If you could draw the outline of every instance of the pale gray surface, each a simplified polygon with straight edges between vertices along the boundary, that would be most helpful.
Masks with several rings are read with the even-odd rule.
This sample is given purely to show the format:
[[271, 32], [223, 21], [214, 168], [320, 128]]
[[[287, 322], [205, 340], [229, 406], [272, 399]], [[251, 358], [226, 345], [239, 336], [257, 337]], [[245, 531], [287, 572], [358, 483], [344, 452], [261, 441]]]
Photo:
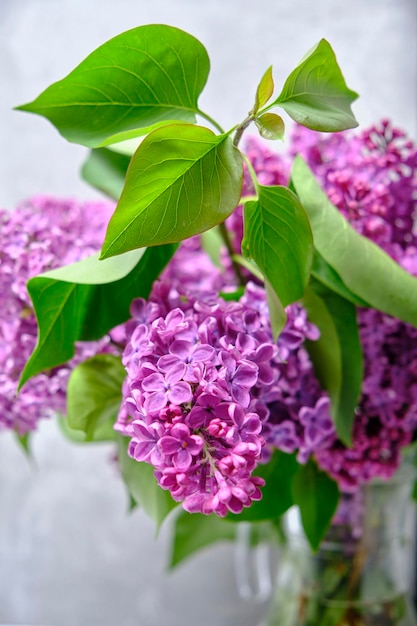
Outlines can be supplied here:
[[[385, 115], [416, 137], [416, 0], [352, 0], [342, 3], [331, 0], [254, 1], [244, 0], [116, 0], [0, 0], [0, 205], [12, 208], [19, 200], [38, 192], [85, 197], [95, 193], [78, 181], [77, 172], [86, 151], [65, 142], [47, 122], [38, 117], [10, 111], [12, 107], [32, 99], [51, 82], [62, 77], [100, 43], [126, 29], [150, 22], [168, 23], [186, 29], [205, 43], [212, 60], [212, 73], [200, 105], [227, 127], [242, 119], [251, 105], [256, 84], [268, 65], [274, 64], [277, 86], [311, 46], [324, 36], [332, 43], [349, 85], [362, 95], [354, 109], [363, 126]], [[223, 545], [201, 554], [170, 575], [165, 573], [167, 528], [155, 542], [152, 525], [141, 512], [125, 516], [126, 498], [110, 461], [111, 451], [107, 448], [80, 448], [60, 440], [52, 423], [45, 423], [34, 443], [38, 469], [33, 470], [8, 436], [0, 434], [0, 623], [58, 626], [255, 626], [259, 612], [239, 600], [234, 588], [232, 549]]]
[[153, 525], [140, 511], [126, 515], [126, 496], [111, 460], [111, 448], [78, 446], [69, 444], [58, 437], [54, 424], [45, 422], [35, 444], [36, 469], [31, 467], [9, 437], [2, 436], [0, 444], [0, 622], [52, 626], [184, 626], [197, 624], [201, 626], [239, 624], [251, 626], [257, 623], [257, 610], [238, 599], [234, 586], [233, 553], [230, 545], [219, 546], [186, 563], [170, 574], [166, 574], [168, 527], [156, 541]]

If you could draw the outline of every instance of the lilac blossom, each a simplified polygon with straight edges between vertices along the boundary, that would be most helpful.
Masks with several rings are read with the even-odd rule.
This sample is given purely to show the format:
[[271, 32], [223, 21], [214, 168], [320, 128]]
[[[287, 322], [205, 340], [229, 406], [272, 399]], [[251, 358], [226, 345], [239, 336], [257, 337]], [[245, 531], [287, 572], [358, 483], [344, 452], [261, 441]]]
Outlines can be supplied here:
[[170, 404], [177, 406], [191, 401], [192, 393], [189, 383], [182, 380], [186, 370], [185, 364], [175, 363], [169, 367], [160, 367], [160, 372], [155, 372], [145, 377], [142, 381], [142, 389], [145, 393], [144, 409], [151, 413], [157, 413]]
[[[297, 126], [292, 140], [291, 149], [293, 154], [299, 153], [304, 157], [332, 201], [358, 232], [367, 237], [383, 249], [408, 272], [417, 276], [417, 233], [415, 228], [417, 192], [417, 149], [404, 133], [385, 119], [359, 133], [346, 132], [329, 135], [322, 135]], [[354, 492], [359, 485], [375, 477], [387, 479], [397, 470], [401, 461], [401, 450], [412, 441], [417, 425], [417, 329], [374, 310], [359, 309], [359, 326], [365, 369], [362, 393], [355, 417], [352, 448], [347, 448], [337, 439], [329, 448], [316, 450], [315, 456], [320, 466], [337, 480], [342, 490]]]
[[332, 135], [322, 135], [297, 126], [292, 140], [291, 149], [292, 153], [299, 153], [304, 157], [328, 195], [333, 204], [340, 210], [358, 232], [369, 238], [391, 255], [400, 265], [408, 247], [414, 252], [417, 244], [414, 222], [416, 206], [417, 180], [417, 149], [402, 130], [395, 128], [387, 119], [364, 130], [360, 133], [350, 132], [336, 133]]
[[[133, 331], [125, 349], [123, 360], [127, 373], [123, 402], [116, 428], [131, 438], [129, 453], [133, 458], [152, 463], [158, 483], [190, 512], [215, 513], [223, 517], [229, 511], [237, 513], [261, 497], [262, 479], [253, 474], [258, 464], [268, 460], [273, 450], [275, 430], [279, 425], [279, 404], [292, 404], [292, 420], [297, 448], [303, 448], [304, 428], [297, 418], [301, 404], [298, 397], [309, 401], [323, 395], [316, 381], [306, 387], [315, 390], [310, 395], [302, 390], [304, 379], [300, 372], [304, 367], [311, 377], [311, 365], [305, 354], [300, 358], [304, 337], [317, 338], [317, 329], [307, 322], [304, 311], [297, 305], [288, 308], [288, 326], [278, 343], [273, 342], [265, 293], [262, 287], [249, 283], [240, 302], [226, 302], [213, 291], [189, 278], [186, 292], [182, 280], [167, 270], [163, 279], [156, 283], [148, 303], [134, 302], [131, 315], [138, 314], [138, 325]], [[180, 250], [175, 261], [177, 268], [181, 258]], [[143, 311], [148, 311], [148, 319], [143, 317]], [[170, 277], [170, 285], [166, 284], [166, 275]]]
[[[277, 388], [251, 391], [259, 395], [258, 410], [263, 420], [263, 434], [267, 442], [262, 455], [268, 459], [268, 450], [275, 447], [286, 452], [297, 452], [298, 461], [305, 462], [312, 454], [319, 464], [337, 480], [341, 489], [350, 492], [375, 477], [390, 478], [401, 462], [401, 450], [413, 440], [417, 425], [416, 345], [417, 331], [410, 326], [373, 310], [359, 309], [359, 326], [364, 356], [365, 374], [361, 396], [355, 418], [352, 448], [348, 448], [336, 437], [331, 424], [328, 399], [318, 391], [309, 360], [302, 347], [305, 335], [303, 325], [308, 322], [304, 311], [298, 311], [300, 330], [298, 338], [294, 325], [283, 330], [280, 340], [294, 350], [297, 345], [301, 347], [294, 362], [290, 351]], [[259, 179], [271, 184], [286, 184], [288, 177], [290, 158], [298, 153], [302, 155], [335, 205], [358, 232], [367, 237], [383, 249], [408, 272], [417, 276], [416, 206], [417, 196], [417, 149], [404, 133], [384, 120], [358, 133], [350, 131], [332, 134], [320, 134], [301, 127], [296, 127], [291, 140], [289, 153], [275, 154], [254, 138], [247, 143], [247, 151]], [[242, 236], [241, 215], [237, 211], [227, 223], [235, 231], [234, 246], [239, 249]], [[251, 181], [246, 177], [245, 193], [252, 193]], [[316, 429], [317, 424], [324, 424], [324, 429]]]
[[65, 264], [72, 263], [99, 250], [112, 206], [102, 202], [87, 202], [83, 203], [40, 196], [27, 201], [12, 211], [0, 210], [0, 429], [10, 429], [22, 435], [34, 430], [39, 419], [55, 412], [65, 412], [65, 392], [69, 373], [74, 364], [94, 355], [100, 348], [106, 349], [107, 341], [80, 345], [72, 362], [36, 376], [27, 382], [16, 398], [18, 380], [26, 362], [36, 345], [37, 324], [26, 286], [27, 280], [38, 274]]

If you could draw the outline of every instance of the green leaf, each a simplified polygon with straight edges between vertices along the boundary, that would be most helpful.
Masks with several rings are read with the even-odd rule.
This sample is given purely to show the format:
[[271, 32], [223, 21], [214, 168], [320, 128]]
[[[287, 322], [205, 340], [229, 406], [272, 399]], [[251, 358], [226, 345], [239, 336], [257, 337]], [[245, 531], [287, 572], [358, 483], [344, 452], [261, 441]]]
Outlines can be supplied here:
[[339, 276], [349, 290], [372, 307], [417, 327], [417, 279], [409, 274], [396, 263], [379, 247], [368, 239], [358, 234], [337, 209], [331, 203], [317, 182], [307, 164], [298, 155], [294, 162], [291, 177], [297, 194], [309, 217], [314, 239], [314, 246], [323, 258]]
[[239, 254], [235, 254], [232, 256], [232, 260], [239, 265], [244, 268], [250, 273], [258, 280], [263, 283], [264, 277], [262, 273], [256, 264], [252, 259], [246, 258]]
[[30, 446], [30, 441], [31, 433], [28, 432], [23, 435], [21, 435], [17, 433], [15, 433], [16, 439], [19, 445], [29, 459], [33, 458], [32, 457], [32, 454]]
[[268, 463], [257, 467], [254, 474], [265, 479], [265, 486], [261, 488], [262, 492], [262, 500], [253, 503], [250, 507], [244, 509], [241, 513], [237, 515], [229, 513], [227, 519], [235, 522], [248, 521], [254, 522], [265, 520], [275, 520], [288, 510], [294, 503], [291, 488], [291, 483], [299, 468], [295, 455], [291, 455], [280, 451], [275, 451], [272, 457]]
[[88, 183], [97, 189], [103, 192], [113, 199], [117, 200], [122, 192], [125, 180], [126, 172], [130, 162], [130, 158], [123, 154], [104, 148], [101, 148], [92, 150], [83, 165], [81, 171], [81, 177]]
[[268, 307], [272, 334], [275, 341], [277, 340], [287, 321], [287, 316], [284, 308], [276, 293], [268, 281], [265, 279], [265, 290], [267, 298]]
[[363, 360], [357, 321], [355, 305], [313, 280], [306, 292], [303, 301], [308, 313], [309, 320], [319, 327], [320, 337], [317, 341], [307, 342], [307, 348], [314, 365], [315, 372], [323, 387], [328, 391], [331, 401], [331, 412], [339, 438], [348, 446], [352, 445], [352, 430], [356, 408], [359, 401], [363, 377]]
[[242, 245], [244, 255], [254, 260], [275, 291], [284, 307], [300, 298], [303, 294], [309, 278], [313, 254], [313, 240], [307, 216], [297, 197], [288, 188], [281, 186], [259, 186], [258, 193], [258, 200], [246, 202], [244, 206], [244, 239]]
[[105, 43], [93, 52], [65, 78], [51, 85], [32, 102], [17, 109], [42, 115], [51, 121], [62, 135], [70, 141], [92, 147], [98, 147], [107, 143], [132, 137], [132, 130], [146, 127], [167, 120], [178, 120], [194, 122], [198, 107], [197, 100], [206, 82], [210, 67], [208, 55], [203, 45], [195, 38], [179, 29], [164, 25], [145, 25], [125, 32]]
[[231, 301], [235, 301], [236, 302], [240, 300], [244, 294], [245, 290], [244, 286], [242, 286], [233, 291], [220, 291], [219, 294], [220, 297], [227, 302]]
[[252, 113], [256, 114], [261, 107], [265, 106], [268, 101], [272, 97], [274, 89], [274, 83], [272, 73], [272, 65], [266, 71], [261, 80], [257, 88], [255, 99], [255, 103]]
[[337, 483], [329, 477], [327, 473], [319, 470], [315, 462], [311, 460], [305, 465], [300, 467], [292, 482], [292, 489], [294, 501], [299, 507], [304, 530], [307, 538], [313, 550], [317, 550], [321, 542], [325, 536], [337, 507], [339, 499], [339, 494]]
[[208, 255], [214, 266], [224, 271], [224, 265], [221, 260], [221, 255], [224, 248], [224, 243], [220, 233], [218, 227], [215, 227], [206, 231], [201, 234], [201, 244], [202, 248], [206, 253]]
[[94, 438], [94, 434], [107, 426], [112, 430], [115, 423], [122, 399], [122, 386], [126, 373], [119, 357], [111, 354], [99, 354], [78, 365], [72, 372], [69, 379], [67, 389], [67, 416], [68, 424], [71, 429], [80, 430], [86, 434], [86, 441], [90, 441]]
[[224, 221], [233, 211], [239, 202], [243, 178], [242, 154], [233, 146], [231, 138], [227, 135], [216, 135], [207, 128], [188, 125], [172, 125], [158, 129], [145, 138], [132, 158], [124, 189], [115, 212], [110, 220], [102, 252], [102, 258], [120, 254], [135, 248], [179, 241], [203, 232]]
[[274, 113], [266, 112], [255, 119], [255, 123], [261, 136], [265, 139], [270, 140], [283, 140], [285, 131], [285, 125], [283, 119], [279, 116]]
[[[169, 125], [176, 124], [179, 120], [171, 119], [173, 120], [165, 120], [142, 128], [138, 128], [115, 135], [104, 141], [102, 143], [100, 147], [108, 147], [112, 150], [131, 157], [137, 149], [144, 137], [159, 128]], [[186, 124], [190, 122], [182, 122]]]
[[145, 511], [145, 512], [155, 523], [158, 529], [168, 514], [178, 505], [172, 498], [169, 492], [159, 487], [154, 475], [154, 469], [152, 465], [144, 462], [139, 462], [133, 459], [128, 455], [127, 450], [129, 439], [117, 433], [116, 437], [118, 445], [118, 459], [122, 476], [130, 498]]
[[60, 430], [66, 439], [73, 443], [80, 444], [93, 444], [109, 442], [115, 442], [116, 434], [113, 427], [114, 421], [110, 420], [97, 426], [90, 438], [88, 438], [85, 432], [71, 428], [68, 423], [66, 416], [60, 416], [58, 420], [58, 425]]
[[236, 532], [236, 525], [229, 522], [214, 515], [205, 515], [197, 513], [191, 514], [181, 509], [175, 517], [172, 530], [173, 533], [169, 561], [169, 569], [173, 568], [196, 552], [210, 545], [219, 541], [234, 541]]
[[317, 250], [314, 250], [313, 263], [311, 274], [316, 280], [349, 301], [358, 306], [367, 307], [369, 306], [368, 302], [358, 296], [348, 289], [338, 274], [324, 259]]
[[38, 323], [38, 337], [37, 344], [23, 371], [20, 382], [20, 387], [30, 378], [40, 372], [66, 362], [74, 356], [74, 342], [81, 340], [97, 340], [111, 329], [128, 319], [131, 300], [137, 297], [148, 297], [154, 281], [170, 259], [176, 246], [165, 246], [131, 252], [122, 257], [101, 261], [94, 255], [77, 263], [32, 278], [28, 283], [28, 289], [32, 300]]
[[[73, 443], [80, 444], [84, 444], [86, 441], [86, 437], [85, 433], [79, 430], [75, 430], [69, 427], [67, 417], [62, 415], [57, 415], [57, 423], [60, 431], [66, 439]], [[107, 435], [102, 441], [109, 441]], [[111, 437], [114, 439], [114, 430]], [[98, 441], [94, 438], [94, 442]]]
[[304, 126], [314, 130], [334, 132], [356, 127], [358, 124], [351, 110], [350, 105], [359, 95], [347, 87], [333, 51], [330, 45], [326, 40], [322, 39], [308, 54], [287, 78], [282, 91], [278, 97], [268, 108], [277, 105], [281, 107], [296, 121]]

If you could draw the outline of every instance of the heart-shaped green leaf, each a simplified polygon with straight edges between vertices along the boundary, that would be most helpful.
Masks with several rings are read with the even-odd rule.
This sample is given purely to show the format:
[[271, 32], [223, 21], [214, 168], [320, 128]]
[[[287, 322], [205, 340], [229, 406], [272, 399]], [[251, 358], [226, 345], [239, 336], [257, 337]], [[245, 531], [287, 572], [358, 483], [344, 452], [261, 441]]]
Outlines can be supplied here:
[[233, 145], [229, 135], [216, 135], [207, 128], [185, 124], [167, 126], [156, 130], [143, 141], [134, 155], [127, 173], [125, 186], [115, 212], [110, 221], [102, 251], [103, 258], [119, 254], [137, 248], [179, 241], [203, 232], [225, 220], [233, 211], [239, 202], [243, 177], [242, 155]]
[[207, 53], [203, 45], [191, 35], [174, 27], [156, 24], [140, 26], [119, 35], [102, 45], [92, 53], [65, 78], [51, 85], [32, 102], [17, 109], [42, 115], [51, 121], [63, 136], [70, 141], [92, 147], [104, 145], [113, 139], [118, 141], [132, 136], [132, 129], [142, 128], [166, 120], [178, 120], [194, 122], [198, 107], [197, 101], [208, 77], [210, 65]]
[[254, 260], [275, 291], [284, 307], [302, 297], [309, 278], [313, 255], [313, 241], [308, 219], [306, 214], [296, 195], [286, 187], [278, 186], [258, 186], [258, 200], [246, 202], [244, 206], [244, 239], [242, 245], [244, 255]]
[[356, 408], [360, 397], [363, 375], [363, 361], [362, 352], [358, 329], [355, 305], [316, 281], [312, 279], [303, 300], [311, 322], [317, 325], [320, 331], [320, 336], [317, 341], [307, 342], [307, 347], [314, 365], [315, 372], [322, 385], [328, 392], [331, 399], [331, 412], [339, 438], [349, 447], [352, 443], [352, 430]]
[[97, 189], [103, 192], [113, 199], [118, 200], [122, 191], [124, 185], [126, 173], [130, 162], [130, 158], [123, 154], [118, 153], [106, 148], [99, 148], [91, 151], [83, 165], [81, 171], [81, 175], [84, 180]]
[[72, 372], [69, 379], [67, 389], [67, 420], [70, 428], [84, 432], [86, 436], [86, 441], [93, 441], [95, 432], [107, 424], [112, 428], [117, 416], [122, 399], [122, 386], [126, 373], [119, 357], [111, 354], [99, 354], [78, 365]]
[[176, 246], [165, 246], [131, 252], [116, 259], [110, 259], [104, 262], [98, 260], [98, 254], [77, 263], [55, 270], [33, 278], [28, 282], [28, 289], [32, 300], [38, 323], [38, 339], [37, 344], [21, 375], [20, 387], [30, 378], [40, 372], [66, 362], [74, 356], [74, 342], [81, 340], [97, 340], [111, 329], [128, 319], [131, 301], [137, 297], [147, 297], [155, 280], [173, 254]]
[[281, 107], [297, 122], [311, 129], [330, 132], [339, 131], [357, 126], [358, 124], [351, 110], [351, 103], [358, 98], [358, 94], [348, 88], [339, 67], [334, 53], [330, 44], [323, 38], [308, 54], [287, 78], [282, 91], [278, 97], [268, 108], [277, 105]]
[[114, 442], [116, 437], [116, 432], [113, 427], [115, 421], [110, 419], [97, 425], [89, 439], [88, 440], [85, 431], [73, 429], [69, 426], [66, 416], [59, 415], [57, 420], [58, 426], [60, 431], [67, 440], [75, 444], [93, 443]]
[[348, 289], [372, 307], [417, 327], [417, 279], [409, 274], [396, 263], [378, 246], [368, 239], [358, 234], [337, 209], [331, 203], [321, 188], [307, 164], [298, 155], [294, 162], [291, 177], [296, 192], [309, 217], [314, 239], [315, 247], [323, 258], [337, 273]]
[[315, 462], [311, 458], [306, 465], [300, 467], [292, 482], [292, 490], [294, 501], [299, 507], [304, 530], [307, 538], [313, 550], [317, 550], [327, 531], [338, 504], [339, 498], [339, 494], [337, 483], [324, 472], [319, 470]]

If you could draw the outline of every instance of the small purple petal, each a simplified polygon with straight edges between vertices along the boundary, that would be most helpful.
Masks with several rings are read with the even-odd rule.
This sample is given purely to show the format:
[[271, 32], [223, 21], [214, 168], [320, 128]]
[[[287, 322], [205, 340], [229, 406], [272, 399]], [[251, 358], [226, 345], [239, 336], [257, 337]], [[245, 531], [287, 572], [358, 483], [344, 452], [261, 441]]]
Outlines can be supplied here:
[[179, 471], [186, 472], [190, 468], [192, 461], [192, 456], [190, 452], [187, 447], [183, 448], [180, 448], [177, 453], [173, 455], [173, 461], [174, 465]]
[[178, 382], [169, 389], [167, 394], [170, 401], [174, 404], [179, 405], [185, 403], [190, 402], [192, 398], [192, 393], [191, 388], [189, 384], [185, 382]]
[[180, 445], [180, 443], [177, 438], [167, 435], [162, 437], [159, 441], [159, 446], [161, 451], [165, 454], [171, 455], [177, 452]]
[[159, 413], [167, 404], [167, 396], [165, 392], [154, 392], [149, 395], [144, 401], [144, 408], [147, 413], [155, 415]]
[[142, 383], [142, 387], [144, 391], [152, 392], [155, 391], [159, 391], [165, 389], [165, 383], [163, 375], [159, 373], [155, 373], [150, 375], [143, 379]]

